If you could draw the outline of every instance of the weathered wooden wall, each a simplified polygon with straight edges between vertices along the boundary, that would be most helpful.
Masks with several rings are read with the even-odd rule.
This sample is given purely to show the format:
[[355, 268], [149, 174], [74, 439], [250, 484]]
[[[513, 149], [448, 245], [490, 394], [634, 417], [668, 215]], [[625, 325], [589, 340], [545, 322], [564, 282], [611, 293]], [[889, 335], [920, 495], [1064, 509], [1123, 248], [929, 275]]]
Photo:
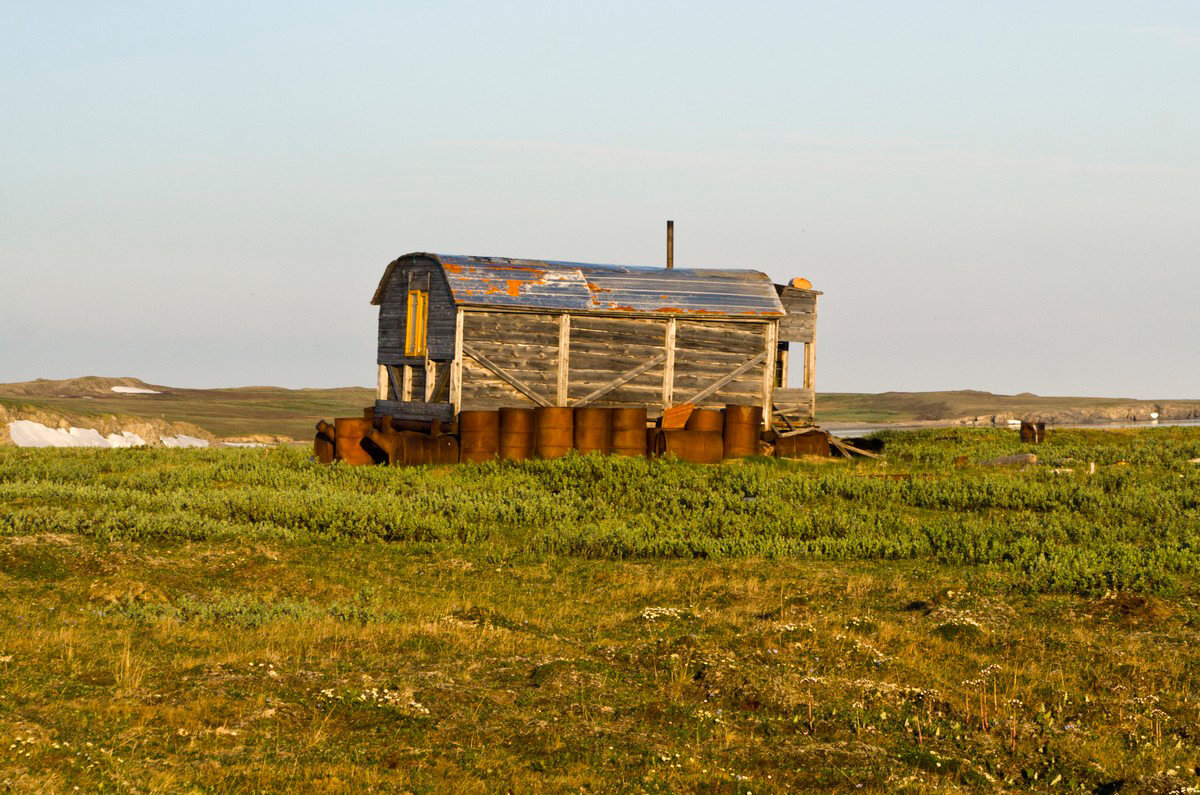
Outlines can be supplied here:
[[[461, 409], [493, 409], [503, 406], [531, 406], [540, 404], [530, 393], [541, 396], [543, 405], [558, 405], [559, 346], [562, 322], [559, 315], [466, 309], [464, 313]], [[571, 314], [567, 333], [566, 404], [571, 406], [636, 369], [639, 374], [589, 403], [596, 406], [645, 405], [654, 413], [663, 406], [665, 361], [655, 361], [663, 358], [669, 319], [605, 317]], [[674, 374], [671, 403], [686, 402], [764, 351], [769, 323], [675, 319]], [[765, 361], [759, 361], [698, 401], [702, 406], [735, 403], [762, 404]], [[488, 364], [481, 363], [471, 352], [480, 353]], [[496, 372], [498, 368], [509, 376], [508, 380]]]
[[405, 340], [407, 304], [408, 289], [429, 289], [428, 322], [428, 359], [449, 361], [454, 357], [454, 338], [455, 308], [444, 276], [438, 263], [428, 258], [405, 258], [393, 269], [380, 303], [378, 334], [378, 363], [396, 365], [407, 363], [413, 364], [423, 362], [423, 357], [405, 359]]
[[780, 294], [780, 300], [788, 314], [780, 322], [780, 340], [807, 343], [813, 341], [815, 335], [817, 294], [815, 291], [784, 287]]

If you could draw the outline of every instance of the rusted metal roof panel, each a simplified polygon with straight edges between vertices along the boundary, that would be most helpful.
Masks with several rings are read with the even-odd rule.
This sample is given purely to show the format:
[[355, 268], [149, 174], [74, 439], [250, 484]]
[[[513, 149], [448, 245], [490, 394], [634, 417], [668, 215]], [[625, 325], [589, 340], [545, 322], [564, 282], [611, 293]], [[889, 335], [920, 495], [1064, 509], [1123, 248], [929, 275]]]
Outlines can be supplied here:
[[572, 311], [769, 317], [786, 314], [769, 276], [753, 270], [679, 269], [469, 256], [429, 254], [442, 266], [455, 302], [462, 305], [525, 308]]

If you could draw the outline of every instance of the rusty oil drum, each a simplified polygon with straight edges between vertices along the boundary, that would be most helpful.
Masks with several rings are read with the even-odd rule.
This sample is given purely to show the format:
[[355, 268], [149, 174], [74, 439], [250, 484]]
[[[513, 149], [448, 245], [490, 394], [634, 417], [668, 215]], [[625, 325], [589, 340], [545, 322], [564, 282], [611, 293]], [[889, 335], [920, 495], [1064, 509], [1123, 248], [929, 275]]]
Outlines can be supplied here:
[[574, 447], [580, 454], [595, 453], [607, 454], [611, 451], [612, 441], [612, 410], [607, 408], [591, 407], [574, 408]]
[[762, 409], [758, 406], [735, 404], [729, 404], [725, 406], [723, 437], [724, 450], [723, 454], [725, 458], [745, 457], [758, 455], [760, 435], [762, 431]]
[[335, 437], [334, 442], [335, 460], [340, 460], [351, 466], [371, 465], [375, 463], [374, 459], [362, 445], [362, 440], [372, 429], [372, 423], [368, 418], [336, 418], [334, 422]]
[[694, 463], [714, 464], [722, 461], [723, 449], [723, 433], [715, 431], [688, 430], [658, 430], [654, 436], [654, 453], [659, 456], [672, 455], [681, 460]]
[[323, 464], [330, 464], [334, 460], [335, 450], [335, 427], [322, 420], [316, 424], [316, 433], [314, 441], [314, 456], [317, 461]]
[[505, 460], [525, 460], [534, 456], [536, 435], [535, 410], [527, 408], [506, 407], [499, 409], [499, 457]]
[[496, 458], [499, 452], [500, 433], [499, 428], [500, 413], [493, 411], [464, 411], [459, 413], [459, 442], [460, 460], [466, 462], [481, 462]]
[[647, 436], [646, 427], [647, 413], [645, 407], [612, 408], [612, 432], [610, 452], [614, 455], [637, 456], [645, 456], [647, 451]]
[[382, 462], [397, 464], [398, 448], [398, 435], [387, 426], [378, 430], [372, 430], [367, 433], [363, 445], [373, 457]]
[[685, 430], [705, 432], [723, 432], [724, 420], [723, 412], [719, 409], [704, 409], [698, 408], [692, 411], [685, 424]]
[[396, 435], [396, 454], [393, 459], [393, 464], [409, 466], [431, 465], [457, 463], [459, 459], [459, 441], [452, 435], [429, 435], [412, 431], [402, 431]]
[[574, 440], [573, 409], [568, 407], [537, 407], [535, 411], [536, 438], [535, 447], [537, 456], [543, 458], [555, 458], [563, 456], [573, 448]]

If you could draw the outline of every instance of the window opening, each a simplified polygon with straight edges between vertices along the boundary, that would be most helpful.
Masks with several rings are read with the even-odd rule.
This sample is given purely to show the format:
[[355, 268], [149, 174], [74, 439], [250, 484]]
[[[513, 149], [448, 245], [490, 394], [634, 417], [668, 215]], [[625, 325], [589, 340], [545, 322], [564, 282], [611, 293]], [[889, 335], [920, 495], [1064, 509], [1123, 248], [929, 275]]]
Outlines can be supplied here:
[[411, 357], [426, 356], [427, 350], [428, 302], [428, 290], [409, 290], [407, 303], [405, 355]]

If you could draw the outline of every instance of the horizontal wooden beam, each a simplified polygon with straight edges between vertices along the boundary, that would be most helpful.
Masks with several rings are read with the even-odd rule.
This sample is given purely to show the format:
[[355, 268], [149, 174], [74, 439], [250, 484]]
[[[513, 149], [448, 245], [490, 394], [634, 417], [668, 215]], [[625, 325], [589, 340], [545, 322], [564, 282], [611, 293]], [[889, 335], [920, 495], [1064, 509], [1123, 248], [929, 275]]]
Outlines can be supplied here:
[[448, 422], [453, 419], [454, 407], [449, 403], [424, 402], [420, 401], [376, 401], [375, 410], [377, 416], [390, 416], [409, 419], [437, 419]]
[[574, 402], [572, 406], [583, 406], [613, 391], [660, 364], [667, 359], [667, 353], [664, 351], [651, 359], [624, 373]]
[[734, 379], [766, 360], [768, 352], [764, 350], [732, 371], [690, 397], [686, 402], [697, 403], [720, 389]]
[[548, 407], [553, 405], [529, 386], [513, 376], [494, 363], [470, 344], [462, 342], [462, 351], [491, 372], [518, 391], [524, 394], [540, 406]]

